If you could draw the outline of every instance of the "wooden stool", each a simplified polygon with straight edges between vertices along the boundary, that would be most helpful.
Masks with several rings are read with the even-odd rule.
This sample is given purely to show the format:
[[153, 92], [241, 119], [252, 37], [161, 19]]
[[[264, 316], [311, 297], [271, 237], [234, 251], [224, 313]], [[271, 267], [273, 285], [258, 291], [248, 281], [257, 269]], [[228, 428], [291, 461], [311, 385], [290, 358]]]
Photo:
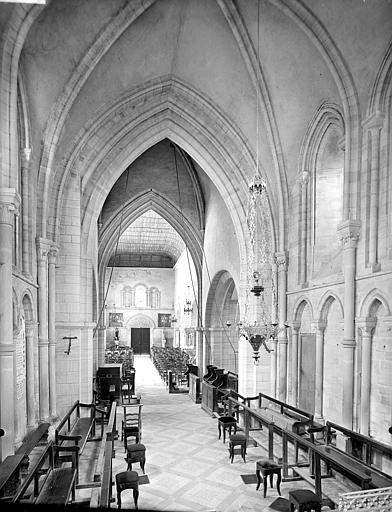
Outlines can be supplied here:
[[317, 512], [321, 512], [321, 500], [313, 491], [302, 489], [297, 490], [289, 492], [289, 502], [290, 512], [294, 512], [295, 510], [298, 512], [309, 512], [313, 510]]
[[145, 473], [144, 469], [146, 460], [145, 456], [146, 448], [143, 444], [139, 443], [134, 444], [127, 445], [127, 456], [125, 460], [128, 464], [127, 471], [132, 471], [132, 463], [139, 462], [144, 475]]
[[257, 483], [256, 490], [258, 490], [260, 486], [261, 482], [261, 474], [263, 479], [264, 494], [264, 498], [266, 497], [267, 489], [267, 477], [270, 476], [270, 487], [273, 488], [273, 475], [277, 473], [277, 482], [276, 486], [279, 496], [281, 496], [280, 488], [281, 478], [281, 465], [277, 464], [271, 459], [262, 459], [256, 462], [256, 471]]
[[234, 429], [234, 434], [236, 434], [237, 430], [237, 421], [234, 417], [230, 416], [223, 416], [219, 418], [218, 419], [218, 429], [219, 435], [218, 439], [222, 438], [221, 437], [222, 429], [223, 431], [223, 443], [225, 443], [226, 435], [226, 430], [229, 430], [229, 435], [231, 435], [231, 431], [233, 427]]
[[241, 448], [241, 455], [244, 461], [245, 462], [246, 462], [245, 458], [246, 452], [246, 438], [244, 435], [240, 434], [233, 434], [235, 435], [230, 435], [229, 442], [229, 454], [231, 461], [232, 464], [233, 462], [234, 454], [234, 450], [235, 446], [240, 446]]
[[117, 496], [118, 508], [121, 508], [121, 492], [127, 489], [133, 489], [133, 497], [136, 509], [138, 509], [137, 505], [139, 494], [139, 477], [137, 471], [125, 471], [115, 475], [116, 482]]

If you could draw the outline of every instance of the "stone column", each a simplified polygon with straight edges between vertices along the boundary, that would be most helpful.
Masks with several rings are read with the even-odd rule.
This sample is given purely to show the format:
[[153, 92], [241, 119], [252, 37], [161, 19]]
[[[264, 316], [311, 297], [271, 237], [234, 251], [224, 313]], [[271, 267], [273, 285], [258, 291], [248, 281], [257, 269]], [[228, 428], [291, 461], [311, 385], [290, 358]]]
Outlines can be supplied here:
[[363, 126], [369, 130], [371, 143], [370, 185], [369, 223], [369, 245], [368, 264], [374, 271], [379, 269], [378, 254], [378, 232], [379, 210], [379, 189], [380, 183], [379, 179], [380, 169], [380, 137], [385, 115], [379, 112], [375, 112], [364, 121]]
[[315, 321], [313, 327], [316, 332], [316, 351], [315, 374], [315, 419], [322, 420], [323, 416], [323, 386], [324, 364], [324, 334], [326, 326], [326, 323], [322, 321]]
[[22, 204], [22, 270], [25, 275], [30, 276], [29, 256], [30, 244], [29, 214], [29, 186], [30, 164], [31, 148], [24, 148], [21, 154], [21, 172]]
[[39, 322], [38, 339], [39, 361], [39, 417], [40, 421], [45, 422], [49, 419], [49, 350], [48, 331], [48, 315], [47, 258], [52, 242], [42, 238], [37, 238], [36, 244], [37, 250], [37, 259], [38, 299], [38, 316]]
[[291, 338], [292, 342], [291, 347], [292, 382], [291, 381], [292, 395], [292, 402], [294, 406], [298, 406], [298, 384], [299, 380], [298, 369], [298, 340], [300, 325], [301, 325], [299, 321], [294, 321], [291, 325]]
[[26, 341], [26, 384], [27, 394], [26, 398], [27, 404], [27, 425], [28, 429], [32, 429], [36, 423], [36, 411], [35, 388], [35, 366], [34, 362], [35, 342], [35, 338], [37, 323], [32, 321], [26, 321], [25, 325], [26, 335], [25, 333]]
[[13, 454], [14, 450], [14, 437], [15, 433], [14, 422], [14, 359], [13, 326], [12, 283], [12, 258], [13, 236], [14, 216], [18, 210], [20, 201], [15, 189], [7, 188], [0, 188], [0, 307], [0, 421], [0, 427], [5, 431], [5, 435], [0, 438], [0, 460], [4, 460], [6, 456]]
[[308, 210], [308, 194], [309, 172], [304, 170], [301, 176], [301, 218], [300, 251], [299, 260], [300, 264], [299, 269], [299, 284], [303, 287], [307, 287], [307, 249], [308, 227], [308, 218], [307, 214]]
[[362, 337], [361, 371], [361, 382], [360, 405], [360, 433], [369, 437], [370, 419], [371, 381], [371, 350], [372, 338], [376, 324], [376, 318], [369, 317], [362, 319], [358, 319], [357, 325], [361, 331]]
[[279, 319], [279, 331], [278, 335], [279, 357], [278, 399], [286, 402], [287, 392], [287, 333], [285, 328], [287, 311], [287, 300], [286, 296], [287, 288], [287, 252], [279, 252], [275, 254], [278, 270], [278, 297]]
[[196, 364], [198, 367], [198, 374], [201, 378], [204, 374], [205, 368], [203, 365], [203, 332], [202, 328], [197, 328], [195, 332], [195, 336], [196, 356]]
[[98, 328], [98, 367], [99, 367], [105, 364], [105, 360], [106, 340], [106, 326], [102, 322]]
[[277, 355], [278, 343], [276, 338], [275, 338], [270, 342], [271, 354], [271, 372], [270, 376], [271, 384], [271, 390], [270, 392], [272, 397], [276, 398], [277, 394], [277, 362], [278, 360]]
[[52, 245], [50, 248], [48, 255], [48, 331], [49, 353], [49, 410], [51, 419], [56, 418], [57, 414], [56, 401], [57, 390], [56, 389], [56, 317], [56, 291], [55, 286], [56, 272], [55, 267], [58, 250], [58, 246]]
[[360, 221], [353, 220], [349, 220], [344, 222], [339, 226], [338, 230], [343, 246], [343, 263], [344, 285], [344, 324], [343, 347], [343, 395], [342, 418], [342, 425], [350, 429], [354, 428], [353, 427], [354, 378], [355, 334], [355, 286], [356, 264], [356, 249], [359, 237], [360, 227]]

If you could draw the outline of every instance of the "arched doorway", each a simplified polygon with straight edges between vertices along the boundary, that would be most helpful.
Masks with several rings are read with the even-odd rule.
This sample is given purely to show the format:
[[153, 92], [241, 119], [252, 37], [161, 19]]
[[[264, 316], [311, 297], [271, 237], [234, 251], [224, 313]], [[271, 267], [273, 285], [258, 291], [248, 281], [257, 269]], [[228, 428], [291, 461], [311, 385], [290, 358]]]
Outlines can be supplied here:
[[153, 344], [153, 337], [155, 326], [153, 320], [145, 315], [135, 315], [129, 319], [126, 325], [127, 339], [129, 340], [129, 344], [132, 348], [135, 355], [142, 354], [149, 354], [151, 345]]

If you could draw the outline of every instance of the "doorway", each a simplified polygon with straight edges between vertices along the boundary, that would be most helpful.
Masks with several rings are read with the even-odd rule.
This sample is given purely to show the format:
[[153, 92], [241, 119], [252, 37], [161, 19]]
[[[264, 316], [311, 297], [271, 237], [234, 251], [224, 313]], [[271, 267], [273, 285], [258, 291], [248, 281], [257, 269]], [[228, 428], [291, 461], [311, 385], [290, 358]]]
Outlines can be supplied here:
[[299, 377], [299, 402], [298, 407], [313, 414], [315, 405], [315, 369], [316, 347], [316, 334], [301, 334], [300, 339], [300, 368]]
[[131, 346], [135, 354], [150, 354], [150, 328], [131, 328]]

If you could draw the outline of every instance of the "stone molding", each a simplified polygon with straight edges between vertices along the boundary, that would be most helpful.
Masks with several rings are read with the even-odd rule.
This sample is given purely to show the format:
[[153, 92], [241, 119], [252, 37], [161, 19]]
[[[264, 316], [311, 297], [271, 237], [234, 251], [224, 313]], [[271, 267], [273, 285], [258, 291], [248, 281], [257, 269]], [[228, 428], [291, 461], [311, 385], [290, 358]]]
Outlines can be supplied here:
[[384, 113], [377, 110], [368, 116], [362, 123], [362, 127], [365, 129], [378, 131], [382, 129], [384, 125], [385, 115]]

